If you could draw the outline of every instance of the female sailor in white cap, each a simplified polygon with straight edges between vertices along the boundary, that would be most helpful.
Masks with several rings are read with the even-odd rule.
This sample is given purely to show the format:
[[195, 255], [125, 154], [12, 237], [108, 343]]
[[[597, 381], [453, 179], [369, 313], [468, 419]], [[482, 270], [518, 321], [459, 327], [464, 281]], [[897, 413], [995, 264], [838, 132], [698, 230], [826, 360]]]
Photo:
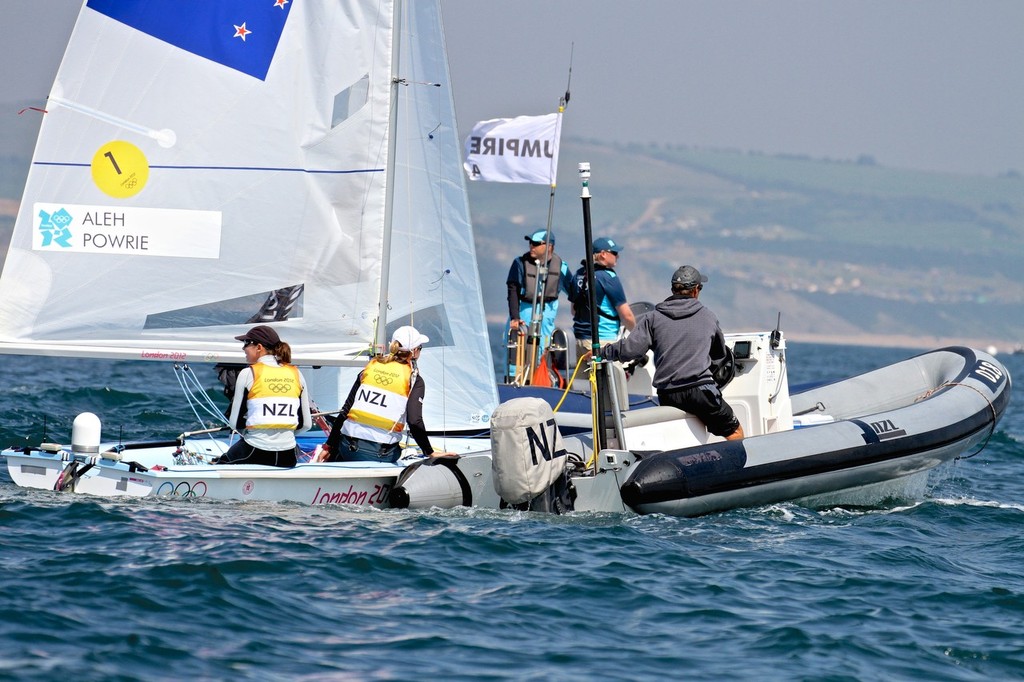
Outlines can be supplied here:
[[451, 453], [433, 450], [423, 421], [422, 408], [425, 386], [416, 368], [422, 345], [430, 339], [411, 326], [403, 326], [394, 331], [388, 354], [373, 358], [359, 374], [323, 448], [327, 454], [320, 457], [320, 461], [363, 461], [396, 462], [402, 454], [399, 445], [403, 431], [407, 428], [425, 456], [443, 456]]

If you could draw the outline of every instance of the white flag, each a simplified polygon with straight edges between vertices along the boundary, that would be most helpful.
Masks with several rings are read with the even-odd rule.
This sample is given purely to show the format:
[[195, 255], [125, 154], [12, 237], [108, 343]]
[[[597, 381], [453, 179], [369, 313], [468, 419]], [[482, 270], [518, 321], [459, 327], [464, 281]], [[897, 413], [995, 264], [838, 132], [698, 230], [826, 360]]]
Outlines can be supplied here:
[[476, 124], [465, 142], [465, 158], [464, 167], [470, 180], [544, 184], [554, 185], [556, 180], [561, 119], [561, 112], [547, 115], [485, 120]]

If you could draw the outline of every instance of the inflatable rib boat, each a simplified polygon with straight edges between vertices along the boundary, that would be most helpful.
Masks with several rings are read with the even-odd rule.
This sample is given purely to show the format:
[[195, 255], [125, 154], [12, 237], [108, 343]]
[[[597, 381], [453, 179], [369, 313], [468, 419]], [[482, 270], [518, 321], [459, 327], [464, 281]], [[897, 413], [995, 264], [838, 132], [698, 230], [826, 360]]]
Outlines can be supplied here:
[[[493, 486], [503, 506], [542, 511], [628, 511], [687, 516], [793, 500], [808, 506], [870, 505], [917, 490], [929, 471], [945, 462], [975, 454], [983, 448], [1010, 401], [1011, 380], [1007, 371], [993, 356], [966, 347], [952, 347], [931, 351], [870, 372], [789, 395], [786, 387], [784, 346], [763, 335], [728, 339], [737, 356], [737, 381], [724, 390], [749, 436], [731, 443], [708, 435], [698, 420], [673, 408], [659, 407], [632, 412], [613, 409], [604, 422], [612, 445], [593, 453], [593, 440], [583, 436], [563, 437], [546, 402], [531, 397], [504, 402], [492, 417]], [[405, 473], [391, 495], [394, 506], [446, 505], [441, 489], [447, 486], [453, 504], [473, 504], [467, 484], [452, 482], [460, 477], [457, 461], [438, 469], [433, 463]]]
[[794, 417], [805, 425], [792, 430], [758, 437], [650, 454], [639, 461], [621, 490], [624, 503], [636, 512], [695, 515], [731, 508], [820, 496], [835, 496], [836, 491], [856, 491], [865, 487], [909, 478], [952, 459], [967, 456], [984, 446], [1009, 402], [1012, 384], [1006, 370], [992, 357], [967, 348], [947, 348], [926, 353], [881, 369], [793, 395]]

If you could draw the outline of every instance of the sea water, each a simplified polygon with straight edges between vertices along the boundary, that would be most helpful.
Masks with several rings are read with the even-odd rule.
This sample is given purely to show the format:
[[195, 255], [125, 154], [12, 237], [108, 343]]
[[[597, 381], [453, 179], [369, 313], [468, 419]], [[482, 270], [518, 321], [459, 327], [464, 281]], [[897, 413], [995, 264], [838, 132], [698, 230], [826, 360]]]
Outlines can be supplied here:
[[[651, 680], [1024, 680], [1024, 415], [1016, 396], [983, 451], [939, 469], [917, 497], [865, 508], [812, 510], [785, 503], [688, 519], [622, 514], [549, 515], [470, 509], [419, 512], [167, 499], [104, 499], [17, 488], [0, 473], [0, 680]], [[103, 417], [105, 437], [165, 437], [195, 426], [170, 366], [149, 363], [2, 357], [6, 387], [0, 445], [67, 439], [74, 415], [87, 409]], [[863, 372], [910, 355], [913, 351], [789, 343], [791, 385]], [[1000, 357], [1014, 376], [1024, 376], [1024, 355]], [[211, 370], [197, 367], [215, 397], [220, 389]]]

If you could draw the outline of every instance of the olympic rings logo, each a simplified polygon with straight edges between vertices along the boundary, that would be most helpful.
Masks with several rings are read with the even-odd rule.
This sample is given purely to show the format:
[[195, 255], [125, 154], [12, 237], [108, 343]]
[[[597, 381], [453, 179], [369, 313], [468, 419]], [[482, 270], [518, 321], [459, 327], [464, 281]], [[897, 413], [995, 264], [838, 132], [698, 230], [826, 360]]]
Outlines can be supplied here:
[[202, 481], [198, 481], [194, 484], [184, 481], [176, 484], [170, 481], [166, 481], [157, 489], [157, 495], [190, 498], [204, 497], [207, 492], [207, 485]]
[[291, 387], [286, 384], [273, 383], [268, 385], [268, 389], [273, 393], [279, 394], [288, 392]]
[[374, 382], [379, 385], [384, 386], [390, 385], [395, 382], [396, 378], [392, 375], [387, 374], [375, 373], [374, 376]]

